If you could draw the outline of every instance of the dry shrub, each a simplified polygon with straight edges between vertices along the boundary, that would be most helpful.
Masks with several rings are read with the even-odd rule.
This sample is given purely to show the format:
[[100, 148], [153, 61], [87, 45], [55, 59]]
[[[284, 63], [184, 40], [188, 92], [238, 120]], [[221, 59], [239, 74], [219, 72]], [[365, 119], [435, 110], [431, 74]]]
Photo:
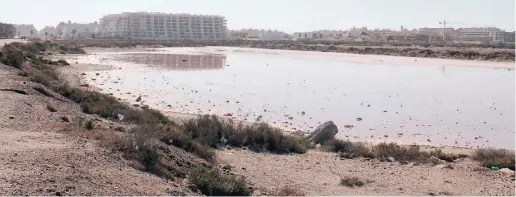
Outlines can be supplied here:
[[341, 177], [340, 183], [341, 185], [349, 187], [356, 187], [354, 186], [360, 187], [365, 185], [365, 182], [361, 180], [357, 177], [354, 177], [346, 176], [342, 178]]
[[305, 196], [306, 194], [305, 192], [293, 186], [284, 186], [275, 191], [271, 193], [268, 193], [269, 196]]
[[252, 150], [257, 152], [268, 151], [275, 153], [305, 153], [307, 149], [307, 143], [303, 140], [293, 136], [285, 135], [281, 129], [276, 128], [264, 123], [258, 123], [251, 125], [235, 125], [231, 120], [225, 120], [215, 116], [204, 115], [198, 118], [187, 121], [183, 124], [183, 130], [187, 136], [203, 144], [211, 147], [215, 147], [228, 145], [238, 147], [247, 147]]
[[200, 166], [191, 170], [188, 177], [189, 187], [194, 190], [199, 190], [203, 194], [209, 196], [249, 196], [253, 194], [253, 190], [249, 187], [247, 185], [245, 178], [241, 176], [231, 175], [226, 175], [222, 173], [219, 169], [215, 168], [208, 168]]
[[515, 169], [515, 152], [513, 151], [508, 150], [504, 149], [499, 149], [488, 148], [484, 149], [477, 149], [473, 154], [471, 157], [474, 160], [481, 162], [482, 165], [489, 168], [494, 167], [504, 168], [508, 168], [514, 171]]

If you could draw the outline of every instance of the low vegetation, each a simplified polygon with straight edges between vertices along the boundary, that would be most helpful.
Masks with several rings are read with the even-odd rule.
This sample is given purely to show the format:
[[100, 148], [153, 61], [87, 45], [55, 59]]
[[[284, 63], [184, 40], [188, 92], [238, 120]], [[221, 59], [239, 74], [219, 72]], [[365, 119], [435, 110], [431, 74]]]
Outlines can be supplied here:
[[268, 151], [275, 153], [304, 153], [307, 151], [308, 143], [301, 138], [297, 138], [293, 136], [285, 135], [281, 129], [276, 128], [264, 123], [257, 123], [250, 125], [235, 125], [232, 121], [223, 119], [216, 116], [205, 115], [196, 119], [188, 121], [183, 125], [183, 132], [189, 137], [198, 141], [202, 144], [207, 145], [214, 148], [227, 145], [237, 147], [247, 147], [251, 150], [258, 152]]
[[508, 168], [514, 171], [515, 169], [515, 152], [504, 149], [497, 149], [488, 148], [484, 149], [478, 149], [472, 154], [471, 158], [474, 160], [481, 162], [482, 165], [489, 168], [495, 167], [502, 168]]
[[269, 196], [305, 196], [306, 194], [305, 192], [293, 186], [284, 186], [275, 191], [266, 193]]
[[339, 140], [335, 139], [323, 145], [323, 147], [327, 150], [340, 153], [344, 157], [352, 158], [359, 157], [372, 158], [377, 159], [381, 161], [409, 161], [426, 162], [427, 159], [431, 157], [436, 157], [440, 159], [448, 162], [452, 162], [458, 159], [458, 158], [465, 157], [465, 155], [461, 155], [449, 154], [443, 152], [439, 149], [434, 150], [430, 151], [421, 151], [419, 146], [415, 145], [401, 146], [395, 143], [381, 143], [368, 147], [361, 143], [354, 143], [349, 141]]
[[215, 168], [208, 168], [200, 166], [191, 170], [188, 176], [188, 181], [191, 188], [195, 190], [199, 190], [203, 194], [209, 196], [249, 196], [253, 194], [253, 190], [247, 184], [244, 177], [233, 175], [225, 175], [221, 173], [219, 169]]
[[354, 177], [346, 176], [342, 178], [341, 177], [340, 184], [347, 187], [361, 187], [365, 185], [365, 182], [358, 178], [359, 177]]

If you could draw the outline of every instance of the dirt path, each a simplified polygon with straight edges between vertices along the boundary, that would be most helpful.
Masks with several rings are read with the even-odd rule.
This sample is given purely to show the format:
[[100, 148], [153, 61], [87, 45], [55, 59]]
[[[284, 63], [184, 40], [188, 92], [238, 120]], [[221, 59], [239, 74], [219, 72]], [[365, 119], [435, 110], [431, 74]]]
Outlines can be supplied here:
[[[218, 151], [218, 156], [221, 160], [232, 166], [233, 171], [246, 176], [248, 181], [261, 192], [273, 190], [288, 185], [303, 191], [308, 195], [425, 195], [498, 195], [511, 196], [515, 195], [514, 182], [514, 174], [505, 174], [501, 172], [495, 172], [485, 168], [479, 167], [479, 164], [467, 159], [450, 164], [454, 169], [440, 168], [443, 166], [433, 166], [429, 164], [413, 166], [413, 164], [403, 165], [396, 163], [380, 162], [376, 160], [356, 159], [349, 159], [343, 160], [331, 153], [314, 150], [302, 155], [277, 155], [257, 153], [243, 150]], [[340, 178], [346, 176], [357, 177], [367, 183], [362, 187], [348, 187], [340, 185]]]
[[[5, 195], [182, 195], [182, 188], [174, 187], [172, 183], [149, 173], [142, 172], [130, 167], [122, 157], [99, 147], [94, 140], [89, 140], [58, 132], [66, 123], [60, 118], [66, 116], [71, 120], [76, 116], [81, 114], [77, 105], [52, 94], [47, 96], [33, 88], [42, 86], [31, 82], [16, 74], [18, 70], [4, 65], [0, 65], [0, 132], [0, 194]], [[50, 112], [47, 108], [47, 104], [56, 108], [57, 112]]]

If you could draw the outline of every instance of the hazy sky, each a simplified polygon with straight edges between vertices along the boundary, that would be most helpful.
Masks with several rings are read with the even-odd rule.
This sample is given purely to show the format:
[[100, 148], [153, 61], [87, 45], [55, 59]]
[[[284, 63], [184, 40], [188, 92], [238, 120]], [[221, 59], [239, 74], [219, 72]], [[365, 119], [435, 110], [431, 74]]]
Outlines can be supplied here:
[[348, 29], [354, 26], [359, 27], [399, 29], [402, 24], [409, 29], [423, 27], [441, 27], [438, 21], [447, 20], [450, 26], [457, 27], [486, 26], [493, 26], [510, 31], [515, 30], [515, 0], [0, 0], [0, 22], [7, 22], [17, 24], [33, 24], [39, 29], [47, 25], [55, 26], [59, 21], [86, 22], [92, 22], [98, 20], [103, 15], [113, 13], [142, 11], [151, 12], [209, 14], [223, 15], [227, 18], [229, 29], [253, 28], [266, 29], [276, 29], [290, 33], [297, 31], [308, 31], [322, 29]]

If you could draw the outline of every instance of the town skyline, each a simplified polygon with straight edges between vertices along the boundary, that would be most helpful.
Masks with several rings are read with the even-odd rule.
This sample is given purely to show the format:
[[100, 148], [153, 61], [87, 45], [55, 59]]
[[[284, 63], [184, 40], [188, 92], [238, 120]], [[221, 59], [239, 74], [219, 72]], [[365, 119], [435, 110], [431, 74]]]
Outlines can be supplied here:
[[[307, 0], [291, 1], [287, 0], [275, 2], [266, 0], [262, 1], [244, 1], [224, 0], [223, 6], [209, 1], [199, 0], [177, 4], [173, 1], [154, 0], [142, 5], [135, 3], [138, 1], [112, 1], [99, 7], [100, 0], [92, 0], [86, 4], [72, 1], [54, 0], [45, 1], [21, 0], [4, 2], [7, 12], [0, 13], [1, 22], [17, 24], [33, 24], [39, 31], [46, 26], [55, 26], [59, 23], [70, 21], [80, 23], [90, 23], [98, 20], [103, 16], [108, 14], [126, 12], [140, 12], [187, 13], [225, 16], [228, 21], [228, 29], [232, 30], [247, 29], [269, 29], [292, 33], [300, 31], [331, 30], [346, 30], [354, 26], [358, 28], [365, 27], [372, 29], [388, 29], [397, 30], [402, 25], [408, 29], [428, 27], [433, 28], [439, 28], [443, 26], [439, 22], [446, 20], [448, 23], [447, 27], [459, 28], [470, 27], [496, 27], [506, 31], [514, 31], [514, 0], [499, 0], [494, 4], [487, 0], [461, 0], [448, 2], [443, 0], [429, 2], [421, 1], [394, 0], [389, 2], [368, 0], [364, 1], [339, 1], [325, 0], [318, 2]], [[34, 5], [23, 9], [32, 9], [37, 8], [38, 15], [25, 15], [21, 12], [14, 12], [16, 8], [29, 4]], [[80, 4], [81, 9], [72, 9]], [[399, 8], [401, 4], [406, 8]]]

